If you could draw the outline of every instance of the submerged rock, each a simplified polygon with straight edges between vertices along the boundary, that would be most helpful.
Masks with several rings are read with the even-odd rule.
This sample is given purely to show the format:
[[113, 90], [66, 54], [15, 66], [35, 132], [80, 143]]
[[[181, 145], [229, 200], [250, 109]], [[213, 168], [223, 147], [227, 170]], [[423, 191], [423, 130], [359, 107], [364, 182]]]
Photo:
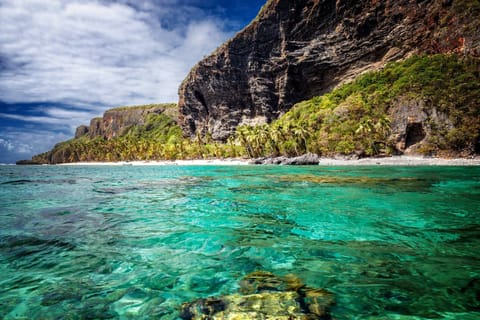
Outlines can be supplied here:
[[294, 275], [287, 275], [283, 277], [276, 276], [272, 273], [265, 271], [256, 271], [246, 276], [239, 282], [240, 288], [240, 292], [243, 294], [252, 294], [259, 293], [267, 291], [296, 291], [305, 286], [298, 277]]
[[330, 319], [328, 310], [334, 303], [333, 294], [323, 289], [316, 289], [305, 286], [297, 276], [291, 275], [280, 277], [265, 271], [258, 271], [250, 274], [240, 281], [240, 293], [218, 297], [211, 297], [182, 304], [180, 318], [185, 319], [275, 319], [281, 320], [294, 319]]

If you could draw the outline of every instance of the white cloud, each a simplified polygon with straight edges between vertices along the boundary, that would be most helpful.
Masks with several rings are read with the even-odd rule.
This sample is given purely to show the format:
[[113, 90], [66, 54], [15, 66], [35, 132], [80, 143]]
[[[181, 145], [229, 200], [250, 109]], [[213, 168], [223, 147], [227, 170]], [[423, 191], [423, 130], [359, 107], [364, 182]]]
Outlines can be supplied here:
[[[0, 111], [0, 162], [10, 162], [52, 149], [54, 143], [71, 138], [76, 127], [81, 124], [88, 124], [91, 118], [101, 115], [108, 107], [165, 102], [176, 102], [178, 87], [193, 65], [232, 35], [222, 21], [193, 6], [190, 1], [167, 0], [0, 0], [0, 101], [9, 106]], [[22, 129], [10, 125], [9, 120], [25, 122]], [[27, 110], [14, 104], [35, 104]]]
[[14, 120], [18, 120], [26, 122], [39, 124], [44, 125], [55, 125], [56, 129], [63, 128], [73, 133], [75, 129], [79, 124], [83, 123], [88, 124], [91, 118], [98, 116], [97, 114], [87, 111], [69, 110], [56, 107], [44, 107], [42, 110], [43, 115], [32, 115], [16, 114], [0, 113], [0, 117]]
[[57, 143], [71, 138], [71, 136], [63, 132], [54, 132], [47, 130], [36, 129], [32, 130], [23, 130], [16, 128], [8, 127], [1, 133], [0, 140], [0, 153], [3, 149], [4, 153], [0, 155], [0, 163], [13, 163], [18, 160], [30, 158], [32, 155], [41, 153], [52, 148]]
[[15, 148], [14, 144], [7, 140], [0, 138], [0, 145], [4, 147], [7, 151], [13, 151]]
[[178, 9], [177, 15], [195, 13], [193, 17], [179, 17], [184, 23], [166, 27], [164, 21], [172, 22], [172, 4], [163, 6], [157, 2], [144, 1], [135, 8], [126, 4], [88, 0], [0, 0], [0, 53], [2, 60], [6, 61], [7, 69], [0, 72], [0, 100], [10, 103], [23, 102], [53, 101], [77, 106], [90, 105], [90, 109], [99, 106], [131, 105], [156, 102], [176, 102], [179, 85], [190, 69], [197, 61], [220, 45], [231, 34], [224, 31], [222, 22], [214, 18], [200, 15], [198, 11], [187, 7]]

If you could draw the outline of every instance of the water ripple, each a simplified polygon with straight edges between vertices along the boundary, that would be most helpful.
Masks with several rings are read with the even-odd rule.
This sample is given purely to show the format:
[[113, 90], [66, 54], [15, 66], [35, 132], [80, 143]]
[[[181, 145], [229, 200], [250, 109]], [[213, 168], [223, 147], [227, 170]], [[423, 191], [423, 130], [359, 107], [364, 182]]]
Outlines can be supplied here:
[[327, 288], [336, 294], [337, 304], [332, 313], [336, 319], [429, 319], [433, 318], [472, 319], [478, 315], [480, 228], [477, 220], [480, 203], [480, 168], [467, 168], [289, 167], [57, 167], [35, 167], [0, 167], [0, 287], [0, 319], [58, 319], [71, 318], [176, 319], [181, 303], [204, 297], [229, 294], [238, 290], [238, 280], [251, 271], [266, 270], [282, 275], [294, 273], [310, 286]]

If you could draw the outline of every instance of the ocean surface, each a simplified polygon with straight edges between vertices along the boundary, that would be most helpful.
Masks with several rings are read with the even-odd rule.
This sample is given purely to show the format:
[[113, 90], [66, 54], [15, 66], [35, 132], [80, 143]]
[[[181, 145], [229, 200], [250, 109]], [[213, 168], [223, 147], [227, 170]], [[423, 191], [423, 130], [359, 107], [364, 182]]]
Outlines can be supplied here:
[[204, 166], [1, 166], [0, 171], [0, 319], [177, 319], [181, 303], [205, 297], [237, 293], [239, 280], [251, 271], [264, 270], [280, 275], [295, 274], [308, 286], [327, 289], [335, 294], [336, 304], [332, 309], [333, 319], [480, 319], [480, 167], [364, 167]]

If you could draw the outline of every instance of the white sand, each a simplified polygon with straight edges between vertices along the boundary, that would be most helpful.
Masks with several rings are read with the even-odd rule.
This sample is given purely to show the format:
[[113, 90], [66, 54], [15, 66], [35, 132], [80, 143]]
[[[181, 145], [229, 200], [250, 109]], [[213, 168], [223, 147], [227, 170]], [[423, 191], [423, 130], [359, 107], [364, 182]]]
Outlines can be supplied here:
[[198, 166], [209, 165], [228, 165], [232, 166], [241, 165], [247, 165], [250, 160], [246, 159], [217, 159], [205, 160], [200, 159], [196, 160], [178, 160], [170, 161], [166, 160], [158, 161], [131, 161], [109, 162], [87, 162], [65, 163], [58, 165], [69, 166], [130, 166], [170, 166], [174, 165], [187, 166], [194, 165]]
[[[409, 156], [393, 156], [395, 157], [377, 158], [367, 158], [355, 160], [338, 159], [330, 158], [320, 158], [320, 165], [325, 166], [359, 166], [364, 165], [368, 166], [373, 165], [396, 166], [475, 166], [480, 165], [480, 157], [469, 159], [460, 158], [452, 159], [432, 158]], [[101, 166], [121, 165], [144, 166], [163, 166], [174, 165], [187, 166], [194, 165], [198, 166], [211, 165], [232, 166], [245, 165], [249, 165], [250, 159], [220, 159], [200, 160], [186, 160], [164, 161], [132, 161], [110, 162], [83, 162], [59, 164], [59, 165], [72, 166], [88, 165]]]

